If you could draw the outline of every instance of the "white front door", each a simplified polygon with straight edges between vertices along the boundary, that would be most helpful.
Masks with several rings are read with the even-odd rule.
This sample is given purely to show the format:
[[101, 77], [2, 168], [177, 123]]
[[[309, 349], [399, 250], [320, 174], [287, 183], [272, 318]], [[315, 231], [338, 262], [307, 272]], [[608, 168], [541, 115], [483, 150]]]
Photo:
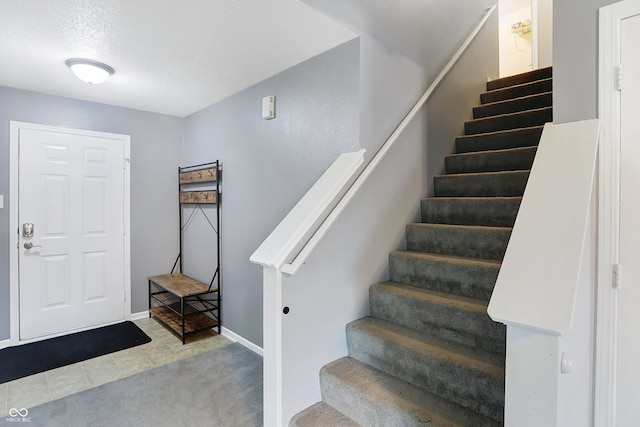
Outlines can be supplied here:
[[[125, 256], [129, 254], [125, 247], [124, 227], [126, 214], [125, 188], [126, 142], [128, 137], [117, 135], [25, 124], [11, 124], [18, 126], [19, 173], [18, 180], [18, 234], [19, 330], [20, 340], [27, 340], [114, 322], [125, 319]], [[31, 224], [33, 237], [27, 236]]]
[[620, 263], [622, 275], [622, 285], [619, 291], [617, 370], [616, 392], [617, 402], [616, 414], [618, 426], [637, 426], [640, 418], [637, 390], [640, 379], [640, 273], [640, 80], [640, 53], [637, 43], [640, 38], [640, 14], [621, 20], [621, 62], [623, 66], [623, 74], [622, 89], [620, 93], [621, 104], [620, 138]]

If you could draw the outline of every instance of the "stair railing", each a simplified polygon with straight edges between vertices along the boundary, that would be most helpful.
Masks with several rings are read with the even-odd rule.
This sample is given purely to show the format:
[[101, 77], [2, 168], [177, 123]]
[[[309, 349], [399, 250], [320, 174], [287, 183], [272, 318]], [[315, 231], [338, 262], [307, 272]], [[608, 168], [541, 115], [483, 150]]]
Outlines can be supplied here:
[[[341, 154], [252, 255], [249, 261], [263, 266], [263, 317], [264, 423], [265, 427], [283, 426], [282, 411], [282, 287], [283, 275], [295, 275], [375, 169], [379, 165], [396, 142], [484, 26], [497, 7], [497, 3], [486, 10], [480, 21], [435, 79], [380, 148], [356, 177], [357, 172], [364, 161], [364, 148], [357, 152]], [[335, 203], [341, 193], [342, 197]]]
[[588, 413], [588, 408], [581, 406], [582, 402], [590, 400], [591, 356], [592, 352], [590, 310], [593, 305], [591, 282], [593, 275], [590, 248], [594, 245], [595, 207], [594, 189], [599, 133], [598, 119], [557, 125], [549, 123], [545, 125], [521, 204], [488, 308], [489, 317], [507, 326], [507, 349], [505, 375], [505, 426], [541, 426], [586, 425], [576, 420]]

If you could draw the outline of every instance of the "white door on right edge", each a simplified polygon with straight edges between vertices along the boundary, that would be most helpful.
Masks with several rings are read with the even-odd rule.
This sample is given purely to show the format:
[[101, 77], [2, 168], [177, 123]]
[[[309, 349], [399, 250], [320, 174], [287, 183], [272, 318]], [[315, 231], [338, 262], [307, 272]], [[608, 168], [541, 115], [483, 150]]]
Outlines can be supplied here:
[[621, 105], [620, 200], [620, 262], [622, 277], [622, 285], [619, 291], [617, 385], [616, 395], [617, 405], [617, 426], [623, 427], [640, 425], [640, 401], [637, 390], [640, 383], [640, 48], [638, 44], [640, 37], [640, 14], [622, 20], [621, 31], [621, 63], [623, 67], [623, 78], [621, 94]]

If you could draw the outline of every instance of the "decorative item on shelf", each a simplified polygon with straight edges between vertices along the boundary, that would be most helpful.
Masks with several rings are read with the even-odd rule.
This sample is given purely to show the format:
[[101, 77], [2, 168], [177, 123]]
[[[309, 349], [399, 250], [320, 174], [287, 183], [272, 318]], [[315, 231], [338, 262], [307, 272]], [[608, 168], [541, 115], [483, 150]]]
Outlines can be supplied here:
[[516, 22], [512, 25], [511, 30], [512, 33], [520, 35], [531, 32], [531, 22], [530, 18], [525, 20]]
[[526, 53], [530, 55], [532, 47], [532, 39], [531, 20], [529, 19], [516, 22], [511, 26], [511, 30], [516, 48], [516, 51]]

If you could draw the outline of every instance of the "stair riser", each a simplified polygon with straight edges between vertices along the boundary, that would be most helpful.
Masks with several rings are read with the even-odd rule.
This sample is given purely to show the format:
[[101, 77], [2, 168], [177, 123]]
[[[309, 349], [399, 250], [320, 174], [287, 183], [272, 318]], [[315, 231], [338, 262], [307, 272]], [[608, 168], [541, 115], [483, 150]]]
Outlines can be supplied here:
[[502, 227], [512, 227], [514, 223], [521, 202], [521, 198], [478, 198], [474, 199], [466, 198], [431, 198], [421, 200], [421, 220], [425, 223], [471, 225], [480, 225]]
[[552, 94], [550, 93], [546, 93], [519, 98], [512, 100], [499, 102], [494, 104], [487, 104], [479, 106], [473, 108], [473, 118], [478, 119], [493, 116], [507, 114], [548, 107], [552, 107]]
[[493, 132], [505, 130], [530, 127], [542, 125], [553, 120], [552, 108], [545, 108], [525, 112], [485, 118], [465, 122], [465, 134], [470, 135]]
[[485, 153], [483, 152], [453, 155], [445, 157], [445, 165], [447, 174], [488, 172], [523, 170], [531, 169], [537, 149], [537, 147], [526, 148]]
[[490, 299], [497, 277], [499, 265], [472, 264], [441, 260], [432, 260], [411, 256], [402, 252], [392, 252], [389, 257], [390, 267], [390, 277], [392, 281], [432, 290], [451, 293], [487, 301]]
[[386, 335], [374, 333], [367, 329], [362, 329], [349, 324], [347, 328], [347, 344], [349, 356], [424, 389], [495, 420], [502, 420], [504, 401], [504, 378], [456, 360], [450, 360], [435, 353], [425, 352], [411, 345], [410, 341], [395, 340]]
[[[380, 371], [356, 361], [347, 356], [323, 367], [320, 372], [320, 381], [323, 400], [364, 427], [419, 427], [467, 426], [482, 427], [498, 427], [502, 424], [449, 402], [438, 402], [439, 398], [397, 378], [392, 378]], [[313, 427], [342, 426], [325, 422], [323, 418]], [[443, 421], [442, 414], [449, 414], [448, 421]], [[430, 411], [434, 408], [437, 414]]]
[[322, 425], [340, 427], [362, 427], [358, 423], [348, 418], [330, 406], [323, 402], [320, 402], [310, 407], [295, 415], [290, 420], [288, 427], [319, 427], [320, 425], [319, 420], [322, 420]]
[[488, 92], [486, 92], [480, 95], [481, 104], [485, 104], [537, 94], [544, 93], [552, 91], [552, 79], [545, 79], [517, 86], [509, 87]]
[[487, 91], [503, 88], [509, 86], [517, 85], [538, 80], [547, 79], [552, 77], [552, 70], [551, 66], [546, 68], [538, 69], [533, 71], [497, 79], [486, 83]]
[[[362, 426], [409, 426], [414, 427], [437, 426], [428, 422], [428, 414], [421, 414], [417, 411], [410, 412], [378, 400], [374, 396], [363, 394], [360, 388], [343, 380], [340, 376], [333, 375], [322, 368], [320, 375], [320, 383], [323, 401], [345, 414]], [[321, 423], [315, 427], [334, 425]]]
[[522, 196], [524, 192], [529, 173], [527, 170], [522, 172], [513, 172], [501, 174], [459, 175], [443, 175], [434, 177], [434, 193], [436, 197], [487, 197], [496, 196], [501, 197]]
[[420, 294], [386, 284], [377, 284], [370, 287], [369, 295], [371, 315], [375, 317], [408, 327], [417, 331], [434, 335], [466, 345], [479, 347], [489, 351], [505, 354], [506, 326], [491, 320], [485, 311], [465, 309], [459, 306], [447, 305], [441, 302], [420, 297]]
[[501, 260], [504, 256], [512, 229], [506, 229], [483, 227], [444, 226], [425, 224], [408, 224], [406, 228], [406, 238], [407, 250], [413, 251], [484, 259]]
[[463, 153], [490, 150], [495, 150], [534, 146], [538, 145], [542, 132], [542, 127], [536, 127], [527, 129], [521, 129], [511, 132], [504, 132], [456, 137], [455, 144], [457, 153]]

